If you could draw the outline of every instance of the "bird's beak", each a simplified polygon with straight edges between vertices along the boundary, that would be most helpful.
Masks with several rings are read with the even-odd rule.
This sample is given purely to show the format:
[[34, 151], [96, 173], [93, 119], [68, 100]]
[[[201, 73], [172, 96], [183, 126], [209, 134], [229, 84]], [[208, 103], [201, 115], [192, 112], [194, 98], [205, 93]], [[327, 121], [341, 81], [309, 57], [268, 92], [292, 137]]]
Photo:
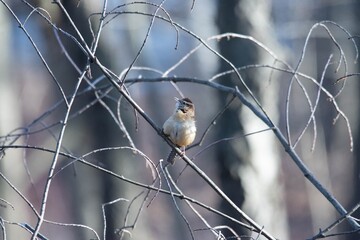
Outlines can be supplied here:
[[174, 97], [175, 101], [179, 102], [180, 99], [176, 97]]

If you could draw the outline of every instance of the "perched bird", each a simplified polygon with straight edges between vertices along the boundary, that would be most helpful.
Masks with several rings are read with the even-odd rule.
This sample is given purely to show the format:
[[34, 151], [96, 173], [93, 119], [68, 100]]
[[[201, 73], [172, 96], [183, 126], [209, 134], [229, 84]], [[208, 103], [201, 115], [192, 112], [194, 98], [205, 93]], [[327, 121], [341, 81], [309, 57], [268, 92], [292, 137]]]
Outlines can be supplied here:
[[[166, 120], [163, 126], [163, 132], [177, 147], [181, 148], [184, 153], [185, 151], [185, 147], [191, 144], [194, 140], [196, 135], [195, 114], [195, 107], [191, 100], [188, 98], [179, 99], [175, 98], [176, 102], [174, 113]], [[173, 148], [168, 157], [167, 161], [173, 165], [175, 161], [176, 152]]]

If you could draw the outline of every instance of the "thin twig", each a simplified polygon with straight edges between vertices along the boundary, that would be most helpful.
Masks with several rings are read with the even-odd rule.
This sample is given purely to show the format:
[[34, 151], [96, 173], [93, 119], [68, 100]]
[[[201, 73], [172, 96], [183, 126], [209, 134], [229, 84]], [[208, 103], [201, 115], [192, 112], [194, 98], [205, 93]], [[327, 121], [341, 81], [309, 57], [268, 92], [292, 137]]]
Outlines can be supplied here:
[[74, 102], [77, 92], [84, 77], [86, 73], [86, 71], [85, 70], [82, 76], [81, 75], [77, 83], [73, 94], [69, 102], [67, 107], [68, 107], [63, 120], [63, 125], [60, 131], [58, 139], [54, 156], [47, 176], [48, 176], [47, 180], [45, 184], [40, 210], [40, 214], [33, 234], [31, 240], [35, 240], [36, 237], [44, 220], [45, 213], [47, 205], [47, 201], [52, 180], [58, 160], [59, 154], [63, 140], [64, 135], [72, 106]]
[[[25, 34], [29, 40], [35, 50], [41, 61], [50, 75], [57, 87], [62, 96], [62, 98], [66, 104], [67, 106], [68, 104], [64, 91], [61, 86], [57, 79], [53, 73], [51, 69], [42, 55], [36, 44], [30, 35], [27, 31], [25, 27], [26, 19], [24, 24], [23, 25], [19, 19], [9, 6], [2, 0], [1, 1], [19, 25], [19, 27]], [[40, 9], [38, 8], [33, 11], [38, 12], [42, 9]], [[33, 13], [31, 12], [28, 17]]]
[[[187, 196], [175, 193], [171, 193], [168, 191], [160, 188], [154, 187], [154, 182], [150, 185], [141, 183], [127, 178], [121, 175], [115, 173], [102, 167], [87, 161], [83, 159], [64, 152], [59, 152], [60, 155], [68, 158], [95, 169], [111, 176], [118, 179], [133, 185], [136, 186], [157, 192], [169, 195], [173, 194], [173, 196], [182, 199], [186, 200], [199, 206], [205, 209], [229, 220], [234, 223], [239, 225], [251, 231], [257, 232], [257, 229], [247, 224], [243, 223], [236, 219], [208, 206], [205, 204]], [[18, 145], [4, 145], [3, 148], [14, 148], [12, 149], [20, 148], [24, 148], [47, 152], [51, 153], [55, 153], [54, 150], [41, 147], [34, 146]]]
[[165, 168], [162, 164], [162, 162], [164, 161], [160, 160], [160, 167], [162, 170], [163, 168], [165, 172], [164, 174], [164, 178], [166, 182], [168, 187], [171, 194], [171, 197], [177, 211], [180, 215], [186, 224], [189, 230], [191, 237], [191, 239], [195, 240], [194, 234], [189, 222], [188, 221], [187, 219], [180, 209], [173, 194], [173, 191], [170, 183], [168, 179], [170, 175], [169, 171], [168, 170], [167, 166], [169, 166], [166, 162]]
[[123, 198], [120, 198], [113, 200], [109, 202], [104, 203], [101, 205], [103, 218], [104, 227], [103, 234], [103, 239], [106, 240], [106, 235], [107, 225], [106, 216], [105, 207], [110, 206], [108, 205], [112, 205], [120, 201], [124, 201], [127, 202], [130, 200]]
[[[293, 148], [295, 148], [298, 143], [299, 143], [306, 131], [312, 120], [313, 119], [319, 103], [321, 91], [321, 87], [318, 88], [316, 99], [312, 111], [311, 109], [311, 113], [305, 126], [300, 134], [293, 144]], [[331, 58], [332, 60], [332, 55], [330, 55], [322, 73], [322, 75], [320, 79], [319, 86], [322, 86], [325, 76], [326, 71], [330, 64]], [[312, 148], [310, 149], [314, 150], [315, 148], [316, 134], [316, 130], [314, 133]]]

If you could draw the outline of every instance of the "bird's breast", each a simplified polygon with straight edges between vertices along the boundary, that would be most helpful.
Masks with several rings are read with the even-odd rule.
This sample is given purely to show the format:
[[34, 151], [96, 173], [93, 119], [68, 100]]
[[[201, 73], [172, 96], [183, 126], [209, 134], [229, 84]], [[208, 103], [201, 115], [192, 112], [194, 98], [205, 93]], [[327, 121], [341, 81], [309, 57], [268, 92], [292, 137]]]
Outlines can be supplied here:
[[172, 141], [177, 145], [182, 147], [190, 145], [194, 140], [196, 135], [196, 129], [195, 122], [193, 121], [187, 121], [183, 122], [177, 122], [174, 129], [173, 136], [171, 136]]

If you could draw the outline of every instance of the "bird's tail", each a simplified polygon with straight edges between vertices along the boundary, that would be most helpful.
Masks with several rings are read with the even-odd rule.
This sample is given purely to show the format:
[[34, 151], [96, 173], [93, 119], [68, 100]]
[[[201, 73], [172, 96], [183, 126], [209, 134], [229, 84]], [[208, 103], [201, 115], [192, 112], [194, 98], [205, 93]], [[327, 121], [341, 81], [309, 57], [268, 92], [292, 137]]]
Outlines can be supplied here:
[[175, 158], [177, 153], [176, 153], [175, 149], [172, 149], [167, 159], [167, 163], [168, 161], [172, 166], [174, 163], [176, 158]]

